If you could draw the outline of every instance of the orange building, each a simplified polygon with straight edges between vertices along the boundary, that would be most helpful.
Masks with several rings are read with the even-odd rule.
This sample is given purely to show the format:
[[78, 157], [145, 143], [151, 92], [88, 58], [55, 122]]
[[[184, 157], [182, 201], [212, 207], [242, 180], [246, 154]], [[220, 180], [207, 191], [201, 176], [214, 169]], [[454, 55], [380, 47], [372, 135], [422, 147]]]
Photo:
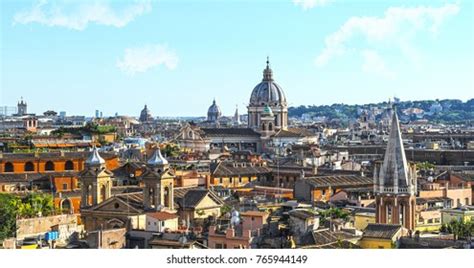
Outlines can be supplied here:
[[[54, 205], [63, 212], [78, 213], [80, 205], [79, 181], [77, 175], [80, 171], [84, 170], [85, 162], [88, 156], [89, 152], [48, 152], [46, 153], [4, 153], [0, 155], [0, 191], [15, 191], [19, 190], [17, 186], [21, 184], [30, 186], [35, 185], [40, 189], [50, 191], [54, 193]], [[119, 160], [118, 156], [104, 152], [101, 157], [105, 158], [107, 169], [115, 169], [119, 167]]]

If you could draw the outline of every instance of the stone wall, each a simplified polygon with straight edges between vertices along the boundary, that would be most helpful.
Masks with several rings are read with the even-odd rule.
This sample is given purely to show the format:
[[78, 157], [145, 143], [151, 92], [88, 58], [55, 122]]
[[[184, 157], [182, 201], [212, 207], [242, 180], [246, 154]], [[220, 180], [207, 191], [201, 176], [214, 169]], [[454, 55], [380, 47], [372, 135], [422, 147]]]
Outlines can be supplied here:
[[53, 226], [62, 225], [77, 225], [77, 216], [73, 214], [63, 214], [65, 215], [60, 215], [44, 217], [40, 217], [28, 219], [18, 219], [16, 222], [17, 230], [16, 234], [16, 238], [20, 240], [26, 237], [34, 237], [39, 235], [43, 235], [47, 232], [51, 231]]

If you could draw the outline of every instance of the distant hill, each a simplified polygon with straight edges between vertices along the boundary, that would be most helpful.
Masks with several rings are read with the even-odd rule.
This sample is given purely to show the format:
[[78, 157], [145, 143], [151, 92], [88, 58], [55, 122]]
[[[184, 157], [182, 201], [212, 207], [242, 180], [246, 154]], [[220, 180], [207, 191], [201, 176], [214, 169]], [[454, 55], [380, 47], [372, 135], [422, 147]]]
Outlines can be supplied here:
[[[402, 101], [396, 104], [398, 112], [402, 115], [405, 120], [427, 119], [431, 122], [448, 123], [463, 123], [474, 121], [474, 98], [465, 102], [455, 99], [445, 99], [443, 100]], [[316, 106], [307, 106], [289, 107], [289, 117], [300, 117], [304, 115], [312, 117], [325, 117], [329, 120], [336, 119], [346, 121], [353, 120], [359, 117], [361, 111], [366, 110], [375, 113], [388, 106], [387, 102], [375, 103], [359, 105], [336, 104]], [[417, 108], [410, 110], [410, 108]]]

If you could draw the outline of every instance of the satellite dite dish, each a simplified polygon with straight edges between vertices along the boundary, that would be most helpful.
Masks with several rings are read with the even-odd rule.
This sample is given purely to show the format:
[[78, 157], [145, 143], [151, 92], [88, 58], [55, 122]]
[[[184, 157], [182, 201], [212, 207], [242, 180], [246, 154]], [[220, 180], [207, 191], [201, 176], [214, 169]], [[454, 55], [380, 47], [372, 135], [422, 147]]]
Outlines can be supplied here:
[[180, 245], [184, 246], [187, 242], [188, 241], [185, 235], [184, 235], [180, 237], [178, 241], [180, 244]]
[[231, 226], [235, 226], [239, 224], [240, 224], [240, 213], [236, 210], [234, 209], [233, 211], [232, 209], [231, 216], [232, 214], [230, 222]]

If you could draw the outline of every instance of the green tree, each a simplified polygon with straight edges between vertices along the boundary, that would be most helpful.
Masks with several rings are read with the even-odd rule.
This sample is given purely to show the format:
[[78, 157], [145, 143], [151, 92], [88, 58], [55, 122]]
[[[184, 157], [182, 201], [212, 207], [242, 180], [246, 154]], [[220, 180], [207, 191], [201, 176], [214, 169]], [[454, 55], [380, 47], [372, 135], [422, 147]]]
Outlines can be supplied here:
[[22, 201], [17, 197], [10, 194], [5, 194], [1, 193], [0, 196], [0, 241], [10, 237], [14, 236], [16, 232], [16, 226], [17, 204]]

